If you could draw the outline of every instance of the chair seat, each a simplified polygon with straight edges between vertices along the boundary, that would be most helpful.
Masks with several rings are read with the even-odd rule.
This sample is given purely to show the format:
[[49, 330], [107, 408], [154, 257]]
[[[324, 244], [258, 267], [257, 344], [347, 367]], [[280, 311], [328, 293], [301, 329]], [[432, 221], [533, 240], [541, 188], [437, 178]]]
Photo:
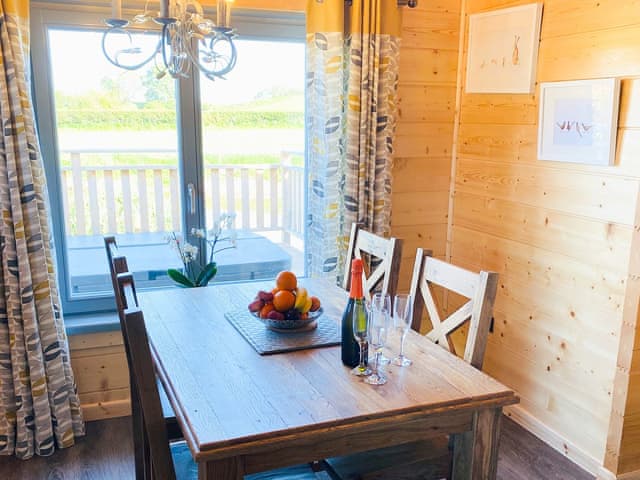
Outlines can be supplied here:
[[357, 453], [352, 455], [330, 458], [325, 461], [328, 470], [342, 480], [432, 480], [446, 478], [448, 474], [452, 458], [447, 436], [442, 436], [433, 439], [374, 450]]
[[[245, 476], [245, 480], [317, 480], [328, 477], [317, 476], [309, 465], [299, 465]], [[175, 442], [170, 445], [171, 453], [174, 463], [177, 480], [194, 480], [198, 478], [198, 473], [197, 464], [194, 462], [186, 442]]]
[[183, 439], [184, 437], [171, 405], [167, 396], [164, 388], [158, 377], [156, 377], [156, 382], [159, 394], [162, 411], [167, 430], [168, 440], [176, 440]]
[[197, 465], [194, 461], [190, 451], [186, 442], [182, 441], [183, 442], [175, 442], [170, 444], [170, 448], [171, 454], [174, 464], [176, 476], [176, 480], [196, 480], [198, 477], [198, 470]]

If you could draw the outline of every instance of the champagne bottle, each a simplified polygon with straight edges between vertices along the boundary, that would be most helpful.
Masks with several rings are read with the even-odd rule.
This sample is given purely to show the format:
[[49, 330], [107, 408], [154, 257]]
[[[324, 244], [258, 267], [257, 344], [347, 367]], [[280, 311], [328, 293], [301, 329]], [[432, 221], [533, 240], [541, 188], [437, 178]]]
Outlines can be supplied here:
[[[353, 321], [354, 315], [359, 316], [366, 316], [363, 292], [362, 279], [363, 266], [362, 260], [357, 258], [352, 260], [351, 273], [351, 279], [349, 299], [342, 317], [342, 334], [341, 349], [342, 363], [347, 366], [354, 367], [359, 364], [360, 352], [359, 346], [354, 336], [353, 329]], [[365, 364], [367, 361], [367, 345], [364, 352]]]

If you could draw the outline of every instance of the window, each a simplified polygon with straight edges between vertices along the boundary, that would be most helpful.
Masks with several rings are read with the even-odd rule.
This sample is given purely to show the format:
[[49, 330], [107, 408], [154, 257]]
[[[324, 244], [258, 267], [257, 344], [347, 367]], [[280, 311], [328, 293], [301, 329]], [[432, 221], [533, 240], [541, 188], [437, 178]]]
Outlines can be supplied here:
[[[153, 61], [140, 70], [126, 71], [110, 65], [100, 52], [103, 29], [98, 23], [107, 12], [83, 13], [35, 8], [32, 29], [34, 33], [33, 63], [36, 111], [49, 188], [63, 307], [67, 313], [106, 310], [114, 306], [102, 240], [103, 235], [115, 234], [140, 287], [150, 288], [171, 285], [165, 269], [182, 266], [164, 240], [169, 232], [190, 232], [192, 228], [209, 227], [223, 213], [235, 213], [239, 247], [215, 255], [220, 269], [215, 281], [230, 281], [272, 277], [281, 269], [292, 269], [303, 275], [304, 225], [304, 22], [300, 15], [241, 16], [234, 13], [234, 23], [242, 36], [237, 40], [238, 63], [226, 80], [214, 81], [198, 77], [177, 81], [167, 77], [158, 79]], [[133, 34], [152, 44], [156, 39], [142, 31]]]

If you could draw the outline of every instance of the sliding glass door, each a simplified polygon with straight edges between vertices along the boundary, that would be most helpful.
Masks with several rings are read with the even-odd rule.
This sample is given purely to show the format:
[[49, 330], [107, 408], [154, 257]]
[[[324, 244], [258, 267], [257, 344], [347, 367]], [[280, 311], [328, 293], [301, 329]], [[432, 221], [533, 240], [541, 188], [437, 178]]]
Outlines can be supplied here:
[[[110, 64], [102, 54], [103, 13], [66, 11], [35, 7], [32, 13], [34, 87], [37, 118], [50, 195], [58, 267], [65, 313], [113, 309], [112, 295], [102, 238], [114, 234], [141, 289], [172, 285], [166, 268], [183, 266], [166, 241], [174, 232], [200, 248], [200, 260], [209, 258], [206, 242], [190, 234], [194, 228], [212, 229], [223, 215], [233, 218], [237, 236], [236, 247], [215, 253], [220, 268], [216, 281], [268, 278], [284, 268], [303, 273], [304, 157], [304, 24], [300, 17], [248, 16], [244, 21], [247, 30], [256, 36], [238, 40], [239, 62], [227, 79], [213, 82], [197, 75], [175, 81], [167, 76], [160, 78], [153, 60], [139, 70], [125, 71]], [[152, 48], [157, 38], [142, 29], [133, 34], [145, 47]]]
[[[237, 249], [246, 253], [233, 270], [221, 270], [221, 280], [242, 280], [248, 278], [273, 278], [280, 270], [293, 270], [297, 274], [304, 274], [303, 248], [304, 240], [304, 85], [305, 57], [304, 44], [300, 42], [240, 39], [236, 42], [239, 54], [236, 68], [221, 82], [212, 82], [200, 75], [201, 129], [202, 133], [205, 207], [207, 228], [212, 228], [221, 215], [232, 212], [238, 233]], [[236, 253], [226, 250], [220, 252], [219, 259], [223, 260]]]
[[[56, 122], [58, 181], [64, 225], [63, 256], [66, 260], [66, 287], [71, 297], [80, 298], [111, 292], [111, 284], [104, 258], [103, 235], [115, 235], [122, 250], [128, 259], [139, 286], [148, 286], [167, 278], [161, 275], [168, 262], [174, 267], [177, 259], [166, 255], [166, 232], [183, 232], [181, 189], [177, 143], [175, 82], [157, 80], [155, 65], [149, 64], [138, 70], [126, 72], [112, 65], [100, 54], [102, 33], [96, 30], [51, 28], [46, 31], [53, 93], [52, 103]], [[153, 48], [154, 39], [139, 32], [139, 37]]]

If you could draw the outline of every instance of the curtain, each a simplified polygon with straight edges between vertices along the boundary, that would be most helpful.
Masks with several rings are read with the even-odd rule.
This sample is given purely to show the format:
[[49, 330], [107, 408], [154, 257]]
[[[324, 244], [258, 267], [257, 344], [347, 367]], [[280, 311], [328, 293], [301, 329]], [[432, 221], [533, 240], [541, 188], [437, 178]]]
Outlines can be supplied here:
[[0, 195], [0, 260], [3, 266], [0, 281], [0, 454], [28, 458], [34, 455], [50, 455], [58, 447], [73, 446], [75, 436], [84, 435], [80, 406], [70, 362], [68, 346], [61, 314], [52, 258], [45, 178], [35, 130], [30, 90], [29, 53], [29, 0], [0, 0]]
[[382, 236], [390, 235], [391, 194], [393, 146], [397, 113], [397, 90], [401, 13], [396, 0], [353, 0], [352, 5], [345, 6], [345, 0], [307, 0], [307, 155], [309, 171], [307, 261], [308, 272], [314, 276], [342, 277], [352, 222], [362, 223], [367, 230]]

